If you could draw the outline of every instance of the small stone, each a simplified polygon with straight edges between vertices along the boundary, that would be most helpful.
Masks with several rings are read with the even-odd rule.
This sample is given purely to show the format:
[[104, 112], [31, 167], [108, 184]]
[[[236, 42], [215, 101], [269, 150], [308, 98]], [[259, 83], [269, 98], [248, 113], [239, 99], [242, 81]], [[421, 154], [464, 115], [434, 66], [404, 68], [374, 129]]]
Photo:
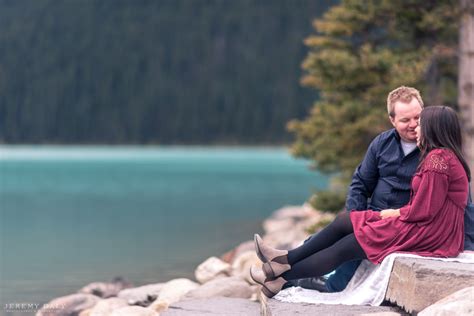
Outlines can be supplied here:
[[120, 278], [118, 278], [111, 282], [94, 282], [87, 285], [79, 290], [78, 293], [91, 294], [102, 298], [106, 298], [115, 296], [122, 290], [131, 286], [129, 283], [124, 281]]
[[239, 277], [246, 280], [250, 283], [254, 283], [253, 282], [250, 277], [250, 273], [249, 272], [252, 265], [260, 266], [261, 262], [255, 252], [256, 251], [247, 251], [247, 252], [240, 254], [234, 261], [232, 265], [232, 271], [231, 275]]
[[243, 253], [250, 251], [255, 251], [254, 245], [254, 241], [253, 240], [249, 240], [247, 241], [242, 243], [230, 251], [221, 256], [220, 259], [228, 263], [233, 264], [234, 260], [240, 256]]
[[165, 283], [159, 294], [158, 298], [148, 307], [159, 313], [167, 309], [169, 305], [179, 301], [184, 295], [190, 291], [199, 287], [199, 284], [188, 279], [182, 278], [178, 279], [175, 279]]
[[113, 311], [122, 307], [128, 306], [127, 302], [125, 300], [118, 298], [109, 298], [100, 301], [90, 310], [88, 316], [105, 316], [110, 315]]
[[253, 288], [245, 281], [238, 277], [227, 277], [225, 278], [221, 278], [215, 279], [206, 283], [198, 288], [190, 291], [185, 295], [184, 299], [198, 299], [214, 297], [222, 297], [245, 298], [250, 298], [254, 292]]
[[65, 296], [54, 299], [48, 303], [43, 305], [43, 307], [37, 312], [36, 316], [61, 316], [78, 315], [81, 311], [89, 309], [95, 305], [96, 303], [100, 301], [100, 298], [94, 295], [90, 294], [74, 294]]
[[202, 284], [219, 277], [225, 277], [229, 275], [231, 270], [231, 266], [227, 263], [223, 261], [216, 257], [211, 257], [199, 265], [195, 271], [195, 276], [198, 281]]
[[123, 290], [118, 293], [117, 297], [126, 300], [129, 305], [136, 305], [144, 307], [148, 307], [151, 303], [157, 299], [165, 283], [158, 283], [156, 284], [151, 284], [139, 287], [126, 289]]

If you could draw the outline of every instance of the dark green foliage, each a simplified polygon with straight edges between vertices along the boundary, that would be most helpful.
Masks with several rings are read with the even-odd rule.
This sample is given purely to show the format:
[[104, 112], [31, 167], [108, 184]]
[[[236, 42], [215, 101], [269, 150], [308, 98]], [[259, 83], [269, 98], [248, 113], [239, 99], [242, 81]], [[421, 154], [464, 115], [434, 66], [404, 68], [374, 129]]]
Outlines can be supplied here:
[[361, 161], [370, 141], [382, 131], [391, 127], [386, 109], [386, 98], [389, 92], [400, 85], [414, 86], [420, 90], [426, 104], [441, 104], [454, 105], [456, 98], [456, 54], [458, 19], [458, 0], [429, 1], [423, 0], [403, 0], [399, 1], [381, 0], [343, 0], [340, 5], [332, 7], [323, 17], [314, 22], [316, 34], [307, 38], [305, 43], [311, 48], [303, 63], [306, 73], [302, 80], [303, 84], [320, 92], [320, 98], [314, 105], [309, 116], [303, 120], [295, 120], [289, 123], [289, 129], [295, 134], [297, 139], [292, 148], [295, 155], [313, 160], [315, 168], [328, 172], [338, 171], [339, 186], [331, 196], [319, 193], [315, 203], [322, 209], [335, 208], [334, 203], [342, 201], [350, 178], [355, 168]]
[[309, 202], [313, 208], [320, 210], [324, 210], [324, 211], [336, 213], [340, 211], [345, 202], [345, 196], [339, 192], [327, 191], [321, 191], [314, 194], [309, 200]]
[[303, 118], [316, 94], [299, 87], [300, 63], [306, 50], [301, 40], [311, 32], [311, 19], [322, 14], [336, 0], [316, 1], [306, 0], [240, 1], [206, 0], [21, 0], [0, 0], [0, 142], [15, 143], [282, 143], [291, 140], [284, 127], [289, 118]]

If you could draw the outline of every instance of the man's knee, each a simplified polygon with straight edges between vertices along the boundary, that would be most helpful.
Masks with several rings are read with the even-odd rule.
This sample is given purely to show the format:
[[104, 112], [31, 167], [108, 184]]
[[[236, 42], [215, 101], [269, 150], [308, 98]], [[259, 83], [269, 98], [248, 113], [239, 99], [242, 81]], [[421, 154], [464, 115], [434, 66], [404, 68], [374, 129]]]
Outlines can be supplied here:
[[343, 264], [337, 268], [334, 274], [329, 277], [326, 283], [326, 286], [329, 292], [339, 292], [345, 289], [352, 278], [359, 265], [361, 261], [359, 260], [355, 260], [353, 261], [347, 262]]

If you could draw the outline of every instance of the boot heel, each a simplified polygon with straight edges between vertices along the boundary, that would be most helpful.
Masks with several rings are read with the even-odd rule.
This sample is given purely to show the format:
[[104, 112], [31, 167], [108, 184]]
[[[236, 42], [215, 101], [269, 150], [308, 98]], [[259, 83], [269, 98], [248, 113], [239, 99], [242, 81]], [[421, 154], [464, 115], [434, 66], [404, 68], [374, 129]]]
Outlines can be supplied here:
[[271, 298], [275, 296], [277, 294], [275, 293], [274, 293], [269, 290], [264, 286], [262, 286], [261, 291], [267, 298]]

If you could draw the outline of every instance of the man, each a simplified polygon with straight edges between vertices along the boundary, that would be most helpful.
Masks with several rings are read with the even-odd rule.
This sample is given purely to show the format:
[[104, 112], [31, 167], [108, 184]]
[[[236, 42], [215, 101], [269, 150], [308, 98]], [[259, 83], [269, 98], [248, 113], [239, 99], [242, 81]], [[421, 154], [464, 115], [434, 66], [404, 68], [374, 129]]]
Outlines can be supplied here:
[[[387, 109], [390, 120], [394, 128], [380, 134], [372, 141], [362, 162], [355, 170], [348, 193], [345, 207], [346, 211], [371, 209], [378, 211], [385, 209], [403, 207], [410, 199], [410, 185], [411, 179], [416, 170], [419, 160], [419, 151], [416, 144], [416, 136], [415, 129], [418, 125], [419, 117], [423, 107], [423, 102], [419, 91], [410, 87], [401, 86], [389, 93], [387, 100]], [[340, 266], [332, 276], [323, 284], [321, 279], [316, 278], [293, 281], [289, 285], [293, 285], [330, 292], [339, 292], [345, 288], [361, 261], [351, 261]]]

